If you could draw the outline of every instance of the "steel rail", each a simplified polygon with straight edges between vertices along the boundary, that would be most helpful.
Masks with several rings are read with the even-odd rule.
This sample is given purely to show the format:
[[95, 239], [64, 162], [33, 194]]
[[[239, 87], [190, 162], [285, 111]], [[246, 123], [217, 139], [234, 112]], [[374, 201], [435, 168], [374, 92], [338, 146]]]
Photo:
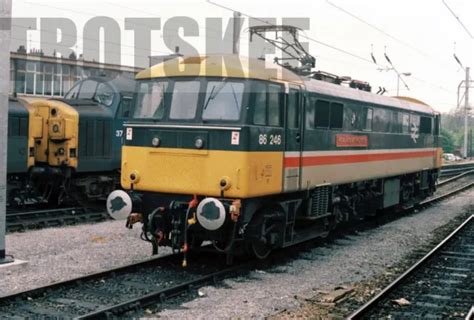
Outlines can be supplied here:
[[122, 313], [138, 308], [142, 308], [160, 303], [164, 303], [167, 298], [174, 297], [186, 292], [195, 287], [211, 283], [217, 283], [219, 279], [225, 278], [235, 274], [241, 271], [248, 270], [258, 262], [255, 259], [246, 263], [228, 267], [226, 269], [211, 273], [175, 286], [156, 291], [141, 297], [136, 298], [114, 305], [76, 317], [75, 319], [98, 319], [115, 317]]
[[103, 278], [119, 274], [123, 274], [134, 270], [135, 269], [147, 267], [175, 259], [179, 259], [179, 254], [168, 254], [170, 255], [165, 255], [148, 259], [143, 261], [122, 266], [75, 278], [63, 281], [53, 283], [48, 285], [19, 292], [8, 295], [0, 296], [0, 305], [8, 301], [13, 301], [27, 297], [38, 297], [45, 293], [59, 288], [63, 288], [75, 285], [79, 283]]
[[468, 224], [474, 219], [474, 215], [472, 215], [467, 219], [441, 242], [421, 259], [412, 266], [369, 301], [350, 315], [347, 319], [352, 320], [362, 319], [368, 312], [374, 309], [374, 307], [390, 293], [396, 289], [402, 282], [417, 271], [421, 267], [432, 257], [436, 254], [443, 248]]
[[91, 208], [81, 207], [71, 207], [69, 208], [62, 208], [22, 211], [13, 211], [7, 212], [6, 218], [7, 228], [7, 232], [20, 231], [31, 228], [37, 229], [42, 227], [68, 225], [81, 222], [94, 222], [106, 220], [109, 216], [105, 211], [95, 210]]

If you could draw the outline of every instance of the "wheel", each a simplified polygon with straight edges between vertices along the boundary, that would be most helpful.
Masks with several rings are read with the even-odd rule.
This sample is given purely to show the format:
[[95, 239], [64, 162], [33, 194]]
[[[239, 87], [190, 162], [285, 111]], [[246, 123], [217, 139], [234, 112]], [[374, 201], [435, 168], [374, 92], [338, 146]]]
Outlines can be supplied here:
[[277, 228], [281, 225], [277, 222], [281, 219], [282, 213], [277, 210], [266, 209], [256, 214], [256, 216], [251, 220], [249, 231], [250, 231], [249, 252], [258, 259], [266, 259], [270, 254], [274, 246], [275, 239], [281, 234]]

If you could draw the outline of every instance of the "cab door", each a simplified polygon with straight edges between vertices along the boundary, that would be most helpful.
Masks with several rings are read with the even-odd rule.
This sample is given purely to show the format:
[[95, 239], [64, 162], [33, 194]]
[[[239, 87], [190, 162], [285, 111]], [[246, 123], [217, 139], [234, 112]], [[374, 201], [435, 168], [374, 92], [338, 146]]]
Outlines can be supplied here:
[[300, 189], [301, 173], [302, 141], [303, 137], [302, 136], [301, 124], [302, 120], [302, 103], [303, 97], [301, 88], [294, 86], [289, 86], [285, 95], [285, 141], [284, 170], [283, 175], [284, 179], [283, 184], [283, 190], [286, 192], [295, 191]]

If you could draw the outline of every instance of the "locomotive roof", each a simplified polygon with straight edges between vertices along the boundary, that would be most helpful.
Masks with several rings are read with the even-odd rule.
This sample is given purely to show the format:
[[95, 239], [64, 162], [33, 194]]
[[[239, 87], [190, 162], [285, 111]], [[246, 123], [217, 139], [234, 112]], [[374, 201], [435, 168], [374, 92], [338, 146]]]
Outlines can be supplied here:
[[437, 113], [432, 107], [416, 99], [408, 97], [390, 97], [376, 94], [361, 90], [351, 88], [318, 80], [310, 79], [304, 82], [307, 90], [321, 94], [336, 97], [353, 100], [369, 104], [374, 104], [392, 107], [409, 111], [427, 113], [432, 115]]
[[265, 61], [236, 55], [222, 54], [220, 55], [184, 56], [168, 60], [158, 64], [137, 74], [136, 79], [142, 79], [159, 78], [181, 76], [198, 76], [238, 78], [244, 78], [271, 81], [290, 82], [303, 83], [302, 79], [297, 75], [289, 70], [280, 66], [276, 65], [267, 66]]
[[202, 76], [209, 76], [235, 78], [244, 78], [270, 81], [295, 83], [305, 85], [307, 90], [326, 95], [364, 102], [371, 104], [383, 105], [410, 111], [434, 114], [435, 112], [431, 107], [424, 103], [415, 99], [404, 97], [389, 97], [313, 79], [306, 79], [301, 77], [288, 69], [275, 64], [268, 66], [263, 60], [234, 55], [225, 54], [215, 55], [187, 56], [174, 58], [160, 63], [138, 73], [136, 77], [137, 80], [144, 79], [191, 76], [195, 77]]
[[135, 88], [135, 82], [133, 79], [122, 76], [111, 78], [113, 77], [92, 77], [86, 78], [80, 81], [89, 80], [87, 79], [94, 80], [100, 82], [105, 82], [111, 85], [117, 90], [122, 93], [125, 92], [134, 92]]

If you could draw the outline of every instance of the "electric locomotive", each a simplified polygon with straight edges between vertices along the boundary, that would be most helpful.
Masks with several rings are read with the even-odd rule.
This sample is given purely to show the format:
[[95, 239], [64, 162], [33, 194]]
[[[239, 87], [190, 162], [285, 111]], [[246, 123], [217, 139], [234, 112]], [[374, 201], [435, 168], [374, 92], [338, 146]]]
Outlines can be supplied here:
[[217, 250], [225, 252], [230, 260], [237, 248], [246, 248], [259, 258], [265, 258], [273, 249], [285, 247], [316, 237], [325, 235], [338, 223], [376, 214], [383, 209], [412, 205], [434, 192], [441, 161], [441, 150], [439, 146], [439, 114], [423, 102], [409, 98], [380, 96], [357, 88], [365, 88], [355, 81], [348, 87], [300, 76], [281, 66], [266, 67], [265, 62], [232, 55], [207, 55], [178, 58], [161, 63], [137, 74], [137, 97], [132, 119], [124, 124], [125, 136], [122, 152], [121, 186], [129, 192], [115, 191], [108, 197], [107, 208], [112, 216], [127, 217], [128, 228], [138, 221], [143, 223], [143, 238], [151, 243], [155, 254], [159, 246], [171, 246], [174, 250], [188, 252], [209, 239]]
[[133, 100], [134, 80], [122, 77], [115, 78], [91, 77], [77, 82], [63, 99], [37, 99], [30, 101], [29, 106], [36, 120], [29, 128], [36, 133], [29, 138], [34, 141], [28, 152], [32, 161], [28, 169], [28, 177], [32, 188], [12, 194], [12, 202], [19, 204], [29, 203], [31, 199], [52, 205], [58, 205], [84, 203], [90, 204], [98, 200], [105, 200], [108, 194], [119, 185], [120, 154], [123, 121], [128, 118]]

